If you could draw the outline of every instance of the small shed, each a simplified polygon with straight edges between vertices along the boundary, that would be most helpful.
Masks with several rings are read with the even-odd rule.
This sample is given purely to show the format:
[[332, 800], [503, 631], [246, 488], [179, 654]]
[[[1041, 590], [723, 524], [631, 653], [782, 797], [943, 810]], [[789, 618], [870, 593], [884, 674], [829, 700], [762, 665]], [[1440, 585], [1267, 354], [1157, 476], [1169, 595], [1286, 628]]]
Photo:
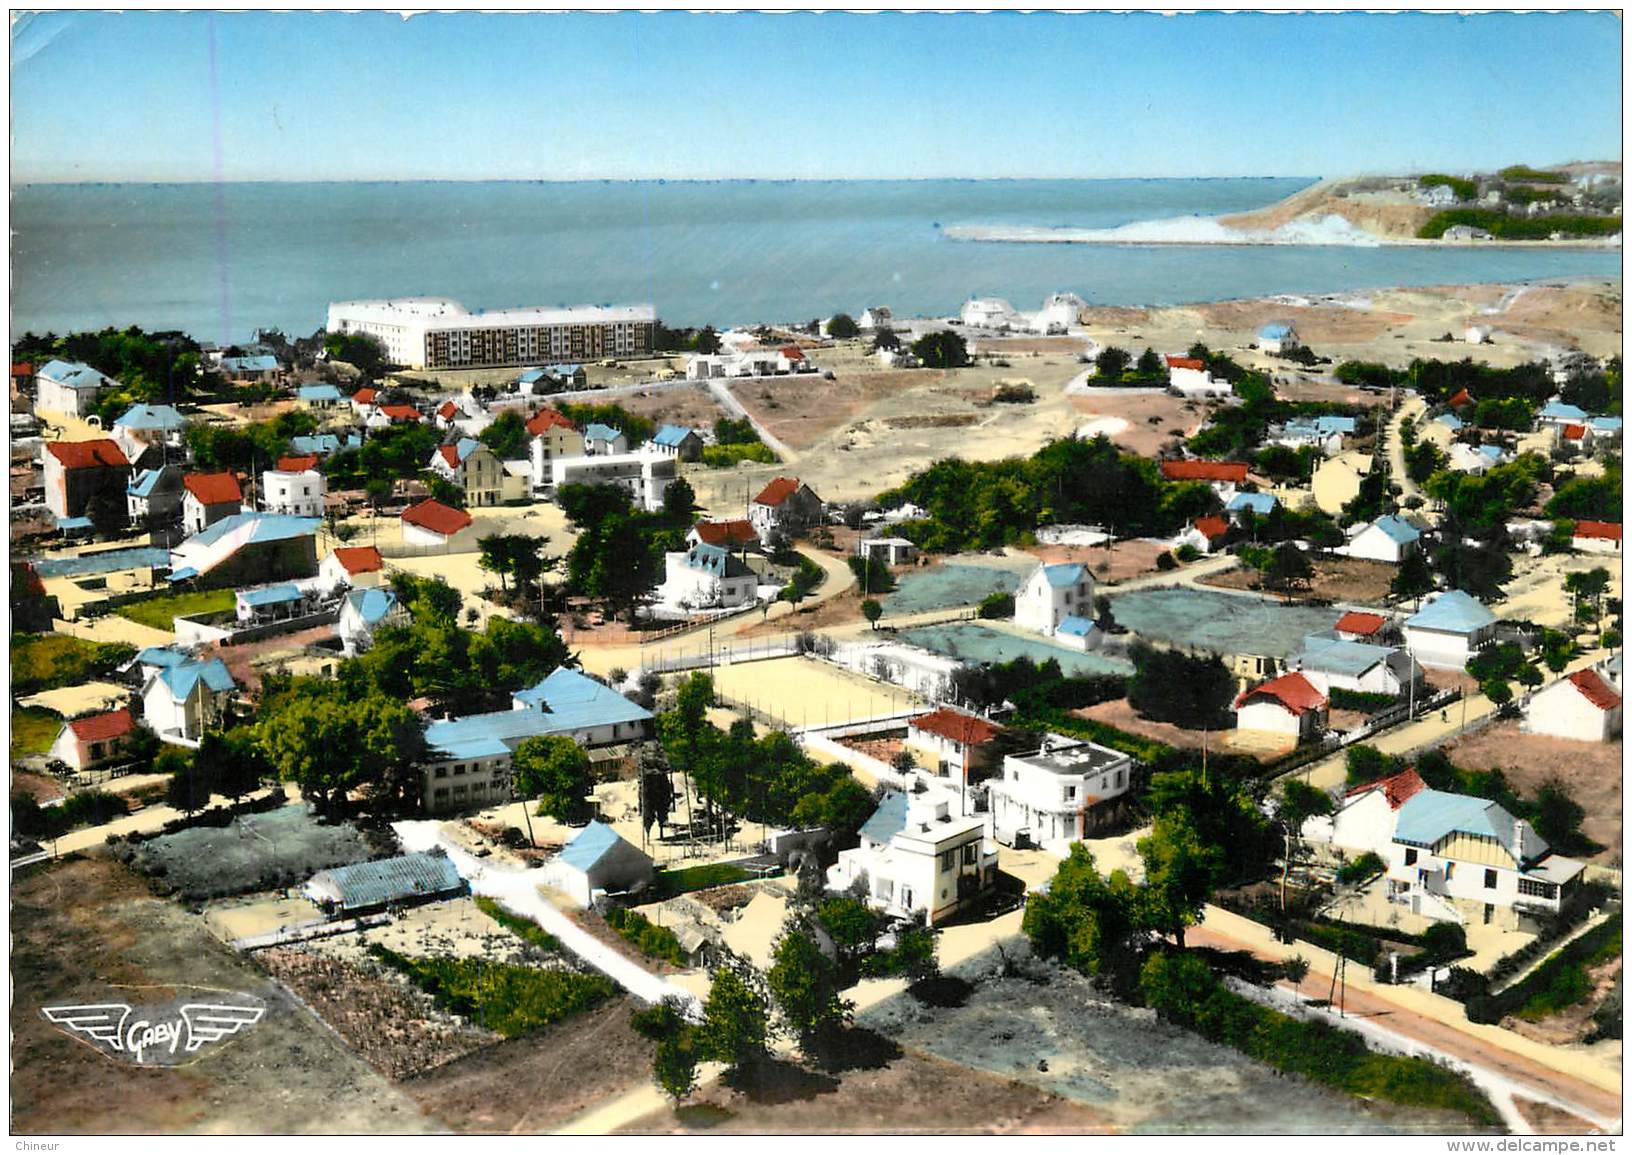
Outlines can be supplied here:
[[303, 888], [304, 896], [333, 917], [346, 917], [384, 909], [389, 906], [416, 904], [452, 897], [466, 892], [466, 883], [446, 855], [437, 853], [415, 853], [408, 855], [332, 868], [315, 874]]
[[630, 891], [650, 882], [653, 876], [653, 860], [601, 821], [593, 821], [578, 834], [546, 868], [545, 883], [567, 894], [586, 908], [592, 905], [596, 892], [617, 893]]

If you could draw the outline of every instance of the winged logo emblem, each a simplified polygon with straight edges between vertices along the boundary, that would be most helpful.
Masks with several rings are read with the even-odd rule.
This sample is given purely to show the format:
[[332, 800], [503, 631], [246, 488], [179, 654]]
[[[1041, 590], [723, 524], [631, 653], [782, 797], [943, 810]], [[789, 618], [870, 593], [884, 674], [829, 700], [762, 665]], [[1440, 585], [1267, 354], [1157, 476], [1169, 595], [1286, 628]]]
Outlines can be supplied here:
[[160, 1006], [140, 1007], [120, 1002], [73, 1004], [42, 1008], [42, 1015], [55, 1026], [113, 1056], [144, 1065], [170, 1065], [187, 1060], [203, 1048], [226, 1039], [259, 1022], [267, 1010], [263, 1000], [249, 995], [232, 995], [216, 1003], [182, 998]]

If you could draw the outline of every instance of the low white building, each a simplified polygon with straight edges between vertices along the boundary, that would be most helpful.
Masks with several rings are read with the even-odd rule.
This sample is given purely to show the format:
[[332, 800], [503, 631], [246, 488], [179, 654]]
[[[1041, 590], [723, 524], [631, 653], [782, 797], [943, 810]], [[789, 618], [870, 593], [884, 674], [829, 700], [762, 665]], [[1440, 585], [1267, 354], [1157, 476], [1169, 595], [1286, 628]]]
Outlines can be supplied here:
[[261, 506], [265, 512], [307, 517], [322, 517], [325, 509], [326, 482], [324, 476], [316, 469], [316, 457], [279, 459], [276, 469], [264, 471], [261, 478]]
[[1038, 845], [1055, 840], [1080, 840], [1106, 821], [1115, 811], [1104, 804], [1127, 793], [1132, 782], [1132, 760], [1129, 755], [1094, 743], [1047, 733], [1038, 752], [1024, 756], [1011, 755], [1004, 757], [1000, 776], [988, 785], [988, 799], [997, 839], [1005, 845], [1016, 846], [1024, 839]]
[[1320, 691], [1328, 695], [1333, 688], [1359, 693], [1400, 695], [1408, 692], [1413, 683], [1422, 681], [1423, 670], [1404, 648], [1376, 645], [1343, 639], [1335, 634], [1309, 635], [1304, 638], [1301, 650], [1286, 660], [1287, 670], [1300, 672]]
[[468, 512], [454, 508], [433, 499], [427, 499], [404, 510], [400, 517], [402, 540], [407, 545], [439, 548], [451, 550], [474, 546], [474, 520]]
[[910, 564], [918, 559], [919, 553], [918, 547], [908, 539], [896, 537], [858, 539], [856, 549], [859, 557], [892, 566]]
[[1618, 738], [1622, 728], [1622, 697], [1616, 684], [1601, 669], [1589, 668], [1578, 671], [1548, 685], [1531, 696], [1525, 708], [1521, 727], [1524, 731], [1577, 741], [1606, 742]]
[[565, 484], [618, 484], [629, 490], [636, 504], [650, 513], [662, 509], [664, 495], [677, 476], [677, 464], [674, 458], [641, 452], [575, 457], [555, 458], [549, 462], [550, 493], [556, 492]]
[[543, 868], [543, 884], [566, 894], [584, 908], [592, 906], [597, 895], [627, 893], [651, 883], [654, 871], [653, 859], [617, 834], [611, 827], [599, 821], [592, 821], [564, 847], [560, 854]]
[[1299, 743], [1317, 738], [1326, 728], [1329, 716], [1329, 696], [1300, 672], [1291, 672], [1250, 688], [1239, 695], [1233, 705], [1237, 730], [1282, 735]]
[[1229, 396], [1233, 390], [1229, 382], [1213, 378], [1202, 359], [1169, 355], [1165, 359], [1169, 374], [1169, 388], [1188, 398], [1203, 399]]
[[338, 546], [319, 565], [319, 585], [331, 590], [341, 586], [352, 588], [374, 588], [383, 585], [385, 577], [383, 557], [375, 546]]
[[1021, 319], [1009, 301], [998, 298], [975, 298], [965, 302], [960, 311], [959, 318], [965, 326], [982, 328], [999, 329], [1011, 327]]
[[82, 773], [119, 760], [135, 732], [136, 725], [130, 709], [123, 708], [69, 720], [65, 723], [48, 751], [48, 757], [65, 765], [76, 773]]
[[1393, 838], [1397, 812], [1415, 794], [1428, 788], [1414, 768], [1384, 778], [1353, 787], [1339, 798], [1331, 814], [1312, 817], [1305, 822], [1300, 837], [1309, 842], [1333, 847], [1354, 858], [1370, 852], [1386, 860]]
[[1071, 619], [1091, 620], [1094, 613], [1093, 605], [1095, 581], [1087, 566], [1079, 563], [1039, 564], [1021, 585], [1015, 596], [1014, 622], [1018, 628], [1051, 636]]
[[1354, 558], [1397, 564], [1411, 553], [1420, 549], [1421, 533], [1416, 527], [1394, 514], [1388, 514], [1354, 530], [1346, 545], [1334, 551]]
[[1429, 597], [1418, 612], [1405, 620], [1403, 630], [1406, 646], [1419, 663], [1427, 667], [1457, 669], [1464, 668], [1470, 658], [1494, 639], [1497, 619], [1493, 613], [1475, 598], [1460, 590], [1451, 590]]
[[1573, 527], [1571, 543], [1572, 549], [1578, 552], [1602, 554], [1617, 554], [1621, 552], [1622, 538], [1622, 524], [1590, 520], [1578, 520]]
[[665, 605], [691, 610], [736, 608], [756, 600], [759, 576], [732, 553], [720, 546], [697, 543], [685, 550], [665, 553], [665, 579], [658, 591], [658, 599]]
[[832, 658], [835, 662], [872, 678], [905, 688], [931, 702], [950, 701], [956, 695], [956, 675], [967, 665], [961, 660], [901, 642], [865, 641], [838, 646]]
[[1067, 292], [1058, 292], [1049, 295], [1044, 301], [1041, 309], [1030, 318], [1030, 327], [1034, 332], [1045, 335], [1061, 335], [1080, 327], [1083, 311], [1088, 307], [1087, 302], [1075, 293]]
[[142, 693], [144, 722], [165, 742], [195, 747], [205, 731], [219, 724], [237, 687], [226, 666], [218, 657], [204, 661], [189, 659], [165, 666], [151, 667]]
[[385, 626], [407, 622], [407, 613], [400, 605], [394, 591], [387, 588], [362, 588], [349, 591], [344, 599], [336, 626], [336, 632], [341, 641], [344, 654], [349, 657], [368, 649], [372, 644], [376, 631]]
[[829, 891], [844, 892], [858, 885], [864, 888], [868, 904], [890, 916], [903, 918], [923, 914], [930, 926], [981, 898], [996, 882], [997, 852], [987, 837], [986, 820], [983, 816], [956, 817], [951, 814], [952, 804], [943, 794], [910, 795], [895, 790], [886, 794], [877, 809], [860, 830], [860, 846], [840, 853], [838, 862], [828, 870], [826, 884]]

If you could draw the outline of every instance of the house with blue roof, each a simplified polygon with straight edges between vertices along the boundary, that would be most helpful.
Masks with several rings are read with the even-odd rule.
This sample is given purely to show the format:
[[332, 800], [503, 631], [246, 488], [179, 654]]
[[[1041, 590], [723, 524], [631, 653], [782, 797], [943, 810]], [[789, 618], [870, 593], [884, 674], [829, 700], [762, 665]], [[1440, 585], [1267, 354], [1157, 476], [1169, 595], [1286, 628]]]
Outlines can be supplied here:
[[1589, 421], [1589, 414], [1577, 406], [1555, 399], [1550, 401], [1539, 411], [1537, 418], [1539, 422], [1558, 426], [1584, 424]]
[[1053, 635], [1068, 617], [1090, 618], [1094, 615], [1093, 605], [1095, 580], [1085, 565], [1079, 563], [1039, 564], [1022, 583], [1015, 595], [1014, 623], [1020, 628], [1045, 635]]
[[434, 722], [425, 730], [429, 753], [422, 769], [425, 807], [432, 814], [507, 801], [511, 798], [511, 768], [514, 750], [531, 737], [564, 736], [590, 748], [637, 741], [651, 736], [654, 718], [651, 712], [601, 683], [577, 671], [561, 667], [534, 686], [514, 694], [511, 709]]
[[250, 356], [224, 357], [220, 360], [221, 371], [230, 379], [237, 381], [265, 381], [277, 375], [281, 367], [276, 357], [269, 354], [259, 354]]
[[759, 576], [735, 554], [723, 546], [698, 541], [683, 551], [675, 551], [665, 554], [665, 578], [657, 593], [658, 601], [663, 605], [685, 610], [723, 609], [749, 604], [757, 598]]
[[1286, 659], [1286, 669], [1301, 672], [1319, 690], [1329, 696], [1333, 688], [1359, 693], [1398, 695], [1407, 693], [1414, 683], [1421, 683], [1424, 677], [1422, 667], [1402, 647], [1379, 645], [1343, 639], [1334, 632], [1306, 635], [1300, 650]]
[[1316, 417], [1295, 417], [1272, 431], [1269, 441], [1295, 449], [1307, 446], [1315, 447], [1328, 456], [1342, 451], [1345, 437], [1352, 436], [1356, 428], [1355, 418], [1347, 416], [1324, 415]]
[[317, 571], [316, 534], [321, 519], [248, 511], [227, 516], [186, 539], [170, 551], [171, 582], [192, 581], [202, 586], [217, 587], [314, 577]]
[[1421, 916], [1436, 920], [1530, 931], [1558, 911], [1580, 883], [1585, 864], [1556, 854], [1532, 826], [1492, 800], [1423, 788], [1410, 795], [1398, 809], [1388, 856], [1387, 883], [1389, 900]]
[[1403, 622], [1403, 632], [1407, 650], [1423, 665], [1435, 668], [1462, 669], [1469, 659], [1495, 639], [1497, 617], [1478, 600], [1462, 590], [1450, 590], [1428, 597], [1421, 609]]
[[161, 525], [170, 525], [178, 521], [183, 497], [183, 471], [180, 465], [171, 464], [133, 472], [126, 489], [127, 513], [132, 523], [152, 528]]
[[122, 387], [118, 381], [83, 363], [53, 359], [35, 372], [35, 411], [62, 414], [75, 417], [87, 416], [97, 396], [106, 389], [117, 389]]
[[587, 386], [587, 372], [581, 364], [561, 363], [527, 369], [519, 375], [517, 381], [518, 391], [524, 395], [539, 395], [569, 390], [581, 390]]
[[[140, 403], [131, 407], [115, 421], [112, 430], [112, 437], [133, 464], [137, 464], [151, 450], [182, 447], [187, 420], [180, 412], [170, 405], [155, 405]], [[154, 453], [155, 460], [160, 457], [160, 453]]]
[[841, 852], [836, 864], [828, 869], [824, 885], [831, 892], [844, 893], [863, 885], [867, 904], [890, 917], [907, 918], [922, 915], [931, 926], [978, 900], [996, 884], [997, 846], [987, 837], [985, 815], [964, 815], [957, 795], [943, 790], [911, 795], [901, 790], [889, 790], [859, 831], [859, 846]]
[[661, 426], [647, 444], [647, 448], [653, 453], [692, 463], [702, 457], [703, 439], [696, 430], [682, 426], [665, 424]]
[[343, 449], [360, 448], [362, 443], [361, 438], [355, 434], [350, 434], [343, 440], [337, 435], [329, 432], [306, 436], [296, 436], [291, 439], [291, 453], [300, 456], [314, 455], [320, 457], [326, 457]]
[[569, 895], [584, 908], [592, 906], [597, 896], [628, 893], [645, 888], [652, 880], [654, 872], [653, 860], [602, 821], [592, 821], [565, 846], [559, 855], [544, 867], [544, 884]]
[[162, 741], [195, 748], [204, 732], [217, 725], [225, 715], [237, 686], [221, 658], [203, 660], [188, 658], [170, 664], [152, 665], [138, 658], [146, 678], [142, 695], [144, 722]]
[[1239, 521], [1243, 513], [1249, 512], [1259, 517], [1268, 517], [1278, 505], [1278, 500], [1274, 495], [1262, 492], [1239, 492], [1233, 496], [1226, 505], [1226, 512], [1232, 515], [1235, 520]]
[[628, 449], [628, 439], [622, 431], [601, 423], [591, 423], [583, 430], [584, 450], [585, 456], [601, 456], [627, 453]]
[[1351, 557], [1398, 565], [1406, 556], [1421, 549], [1421, 530], [1396, 514], [1387, 514], [1369, 523], [1352, 528], [1348, 543], [1336, 551]]
[[1257, 344], [1262, 351], [1276, 355], [1298, 347], [1301, 343], [1291, 323], [1287, 322], [1273, 322], [1264, 325], [1257, 332]]
[[313, 611], [318, 600], [316, 592], [304, 590], [293, 583], [280, 583], [273, 585], [237, 590], [235, 594], [235, 612], [238, 622], [245, 625], [262, 625], [303, 616]]
[[363, 587], [349, 590], [343, 600], [336, 629], [346, 656], [352, 656], [367, 649], [372, 645], [375, 633], [380, 627], [407, 622], [407, 615], [393, 590], [385, 587]]
[[299, 386], [296, 391], [297, 401], [307, 409], [318, 411], [342, 408], [348, 400], [335, 385], [323, 383]]

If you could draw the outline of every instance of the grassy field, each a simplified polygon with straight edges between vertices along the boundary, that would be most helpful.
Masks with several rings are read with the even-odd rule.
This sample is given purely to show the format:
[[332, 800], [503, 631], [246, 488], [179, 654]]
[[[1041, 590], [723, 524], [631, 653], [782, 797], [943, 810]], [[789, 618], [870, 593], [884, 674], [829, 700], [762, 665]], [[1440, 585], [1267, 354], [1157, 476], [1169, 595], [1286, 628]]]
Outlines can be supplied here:
[[20, 696], [80, 683], [108, 673], [135, 655], [131, 647], [113, 643], [100, 644], [61, 634], [12, 634], [11, 642], [12, 694]]
[[191, 591], [133, 603], [117, 608], [117, 614], [140, 624], [163, 630], [172, 630], [174, 617], [232, 610], [236, 604], [234, 591], [222, 589]]
[[36, 707], [14, 707], [11, 714], [10, 755], [13, 760], [25, 756], [47, 752], [62, 726], [62, 719], [54, 712]]

